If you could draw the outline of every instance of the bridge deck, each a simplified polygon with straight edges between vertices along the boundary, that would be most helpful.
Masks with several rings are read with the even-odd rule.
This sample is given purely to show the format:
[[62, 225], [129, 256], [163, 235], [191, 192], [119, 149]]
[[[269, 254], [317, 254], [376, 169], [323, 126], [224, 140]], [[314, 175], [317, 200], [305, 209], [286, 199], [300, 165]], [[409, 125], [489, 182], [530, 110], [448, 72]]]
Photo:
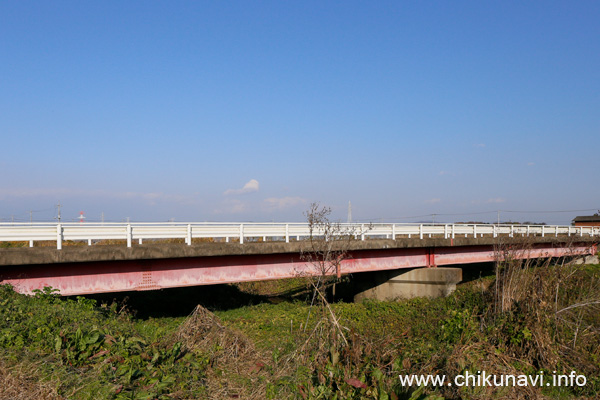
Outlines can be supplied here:
[[[61, 250], [50, 248], [20, 248], [0, 250], [0, 282], [12, 284], [19, 291], [25, 293], [48, 286], [59, 289], [61, 294], [69, 295], [123, 291], [148, 290], [165, 288], [286, 278], [315, 273], [315, 268], [302, 259], [300, 253], [308, 247], [305, 241], [286, 243], [277, 242], [255, 243], [194, 243], [190, 246], [181, 244], [134, 245], [130, 248], [122, 246], [66, 246]], [[550, 257], [589, 254], [597, 253], [596, 238], [577, 237], [573, 238], [547, 237], [513, 238], [439, 238], [351, 241], [349, 258], [342, 262], [340, 274], [407, 268], [428, 267], [494, 261], [500, 253], [496, 251], [498, 245], [522, 248], [525, 241], [529, 250], [513, 253], [517, 258]]]

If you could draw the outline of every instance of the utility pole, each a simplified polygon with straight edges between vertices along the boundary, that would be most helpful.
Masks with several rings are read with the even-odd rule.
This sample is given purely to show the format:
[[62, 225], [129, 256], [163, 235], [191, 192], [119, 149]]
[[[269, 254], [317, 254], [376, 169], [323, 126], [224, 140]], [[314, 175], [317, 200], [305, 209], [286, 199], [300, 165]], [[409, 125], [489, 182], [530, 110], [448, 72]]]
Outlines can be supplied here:
[[498, 217], [497, 220], [499, 226], [500, 224], [500, 210], [498, 210], [497, 213], [498, 213]]
[[348, 214], [347, 221], [348, 223], [352, 223], [352, 212], [351, 203], [349, 200], [348, 209]]
[[30, 224], [32, 224], [32, 217], [33, 211], [31, 210], [29, 211], [30, 215]]
[[432, 214], [432, 224], [435, 224], [435, 216], [438, 214]]

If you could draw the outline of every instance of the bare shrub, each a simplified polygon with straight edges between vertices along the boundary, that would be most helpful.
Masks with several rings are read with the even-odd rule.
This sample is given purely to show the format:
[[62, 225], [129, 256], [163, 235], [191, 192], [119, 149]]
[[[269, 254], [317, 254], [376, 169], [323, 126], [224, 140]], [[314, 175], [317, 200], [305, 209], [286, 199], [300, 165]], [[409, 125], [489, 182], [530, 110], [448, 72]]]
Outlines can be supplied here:
[[[312, 290], [312, 298], [304, 329], [304, 337], [297, 349], [281, 364], [298, 368], [301, 364], [311, 375], [306, 382], [307, 388], [301, 385], [300, 392], [304, 398], [318, 395], [325, 396], [324, 392], [320, 392], [325, 386], [334, 391], [340, 390], [340, 385], [348, 386], [347, 379], [356, 384], [355, 377], [357, 373], [356, 367], [362, 354], [361, 348], [370, 344], [360, 335], [343, 326], [328, 301], [327, 288], [335, 288], [335, 284], [340, 280], [342, 273], [342, 262], [350, 256], [349, 252], [352, 242], [372, 228], [370, 224], [361, 230], [358, 225], [341, 223], [330, 220], [331, 208], [312, 203], [305, 214], [309, 229], [309, 236], [303, 243], [301, 257], [309, 268], [304, 272], [297, 274], [306, 280]], [[314, 307], [317, 307], [315, 324], [308, 324]], [[320, 389], [316, 389], [314, 385], [320, 385]]]
[[[360, 231], [355, 224], [344, 224], [330, 220], [331, 207], [321, 206], [317, 203], [312, 203], [305, 215], [307, 219], [309, 230], [309, 236], [301, 253], [301, 257], [310, 267], [310, 271], [303, 275], [307, 277], [313, 291], [311, 306], [316, 302], [320, 307], [322, 320], [317, 323], [314, 333], [326, 326], [329, 333], [329, 344], [336, 346], [340, 340], [346, 346], [348, 342], [342, 328], [326, 297], [326, 289], [337, 282], [341, 277], [341, 262], [348, 258], [350, 246], [356, 237], [365, 233], [365, 231]], [[365, 230], [370, 230], [372, 226], [368, 225]]]

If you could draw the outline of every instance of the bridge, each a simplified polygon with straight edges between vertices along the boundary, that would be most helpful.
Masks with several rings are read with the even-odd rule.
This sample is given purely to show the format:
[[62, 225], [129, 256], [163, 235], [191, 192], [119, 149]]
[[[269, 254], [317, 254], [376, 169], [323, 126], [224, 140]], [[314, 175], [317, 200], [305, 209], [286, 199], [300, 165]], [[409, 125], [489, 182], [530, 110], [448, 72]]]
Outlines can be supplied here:
[[[146, 290], [287, 278], [316, 273], [314, 267], [300, 256], [308, 249], [307, 244], [312, 232], [306, 223], [68, 223], [20, 224], [0, 223], [0, 242], [20, 243], [23, 247], [0, 248], [0, 283], [10, 284], [24, 294], [48, 286], [58, 289], [62, 295], [74, 295], [109, 292]], [[352, 232], [353, 237], [348, 246], [348, 258], [342, 261], [338, 274], [375, 273], [376, 289], [365, 290], [367, 297], [390, 297], [399, 291], [382, 286], [404, 287], [417, 294], [425, 290], [445, 291], [461, 279], [460, 269], [439, 267], [494, 261], [503, 256], [498, 251], [499, 245], [525, 249], [512, 253], [513, 257], [524, 258], [596, 255], [600, 227], [484, 224], [408, 224], [378, 223], [373, 224], [340, 224], [340, 232]], [[314, 238], [324, 233], [316, 229], [312, 234]]]

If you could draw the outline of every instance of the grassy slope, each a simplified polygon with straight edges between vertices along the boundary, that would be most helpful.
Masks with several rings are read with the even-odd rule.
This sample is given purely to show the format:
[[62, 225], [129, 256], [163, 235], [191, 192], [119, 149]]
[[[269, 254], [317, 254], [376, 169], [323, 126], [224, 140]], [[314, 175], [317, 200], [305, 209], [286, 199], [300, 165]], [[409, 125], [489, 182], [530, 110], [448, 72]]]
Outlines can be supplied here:
[[[33, 297], [22, 296], [3, 286], [0, 291], [0, 398], [15, 398], [14, 393], [21, 393], [24, 398], [130, 399], [143, 398], [316, 398], [363, 399], [426, 398], [428, 394], [401, 387], [397, 374], [432, 373], [456, 374], [468, 370], [475, 372], [534, 374], [549, 367], [569, 372], [573, 366], [584, 369], [589, 379], [586, 388], [547, 388], [531, 390], [475, 388], [427, 390], [431, 398], [519, 398], [545, 395], [551, 398], [596, 397], [600, 394], [600, 359], [598, 334], [588, 330], [573, 341], [573, 330], [564, 330], [545, 314], [536, 314], [529, 309], [527, 299], [521, 299], [515, 308], [500, 315], [491, 313], [491, 295], [477, 282], [462, 287], [454, 294], [444, 299], [391, 302], [337, 303], [332, 305], [349, 345], [343, 345], [330, 326], [322, 323], [322, 311], [302, 301], [264, 302], [217, 312], [218, 320], [197, 335], [211, 338], [196, 346], [175, 336], [186, 318], [151, 318], [136, 320], [115, 304], [96, 307], [95, 302], [85, 298], [60, 299], [48, 291]], [[231, 343], [251, 343], [250, 350], [232, 356]], [[581, 283], [598, 276], [599, 266], [581, 272]], [[600, 323], [592, 314], [586, 324], [598, 330]], [[270, 282], [265, 288], [270, 293], [282, 292]], [[551, 330], [547, 343], [541, 347], [536, 344]], [[283, 282], [284, 291], [293, 291], [290, 282]], [[253, 294], [260, 294], [260, 286], [253, 285]], [[543, 309], [543, 300], [532, 305]]]

